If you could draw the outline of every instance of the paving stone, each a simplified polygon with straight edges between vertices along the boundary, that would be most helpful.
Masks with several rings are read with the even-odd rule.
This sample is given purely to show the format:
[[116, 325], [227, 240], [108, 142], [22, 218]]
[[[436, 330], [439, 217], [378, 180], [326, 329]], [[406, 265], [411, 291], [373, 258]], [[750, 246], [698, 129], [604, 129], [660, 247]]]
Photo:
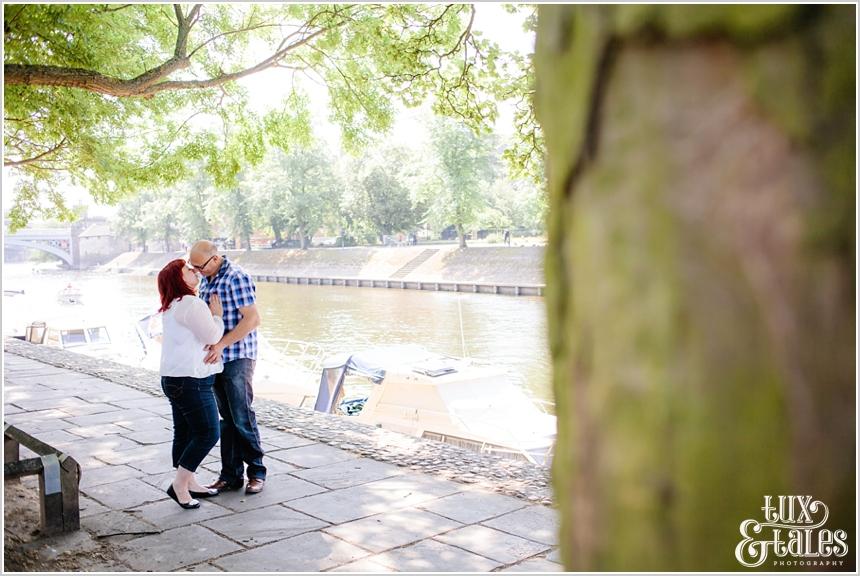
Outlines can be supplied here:
[[38, 457], [40, 456], [25, 446], [23, 445], [19, 445], [19, 449], [18, 460], [24, 460]]
[[8, 420], [14, 422], [45, 422], [54, 420], [60, 418], [67, 418], [71, 416], [70, 414], [58, 408], [53, 407], [51, 408], [47, 408], [35, 410], [28, 410], [26, 415], [16, 415]]
[[327, 523], [279, 505], [273, 505], [212, 520], [201, 523], [205, 526], [247, 546], [251, 547], [287, 538], [326, 527]]
[[475, 490], [471, 490], [434, 500], [420, 506], [425, 509], [460, 522], [464, 524], [471, 524], [483, 521], [527, 506], [526, 502], [512, 497]]
[[77, 373], [70, 375], [68, 372], [62, 373], [50, 374], [42, 376], [41, 385], [55, 389], [69, 389], [70, 379], [73, 384], [72, 388], [76, 391], [84, 390], [92, 386], [98, 386], [106, 381], [84, 374]]
[[404, 510], [374, 515], [369, 517], [324, 529], [324, 531], [368, 550], [379, 552], [404, 545], [461, 527], [460, 523], [419, 509], [411, 508]]
[[159, 457], [164, 454], [164, 448], [152, 445], [144, 446], [139, 447], [110, 454], [103, 455], [104, 460], [111, 464], [129, 464], [138, 461], [151, 460]]
[[244, 552], [215, 560], [212, 563], [228, 571], [255, 572], [316, 572], [351, 562], [368, 555], [366, 551], [321, 532], [311, 532], [262, 546]]
[[82, 519], [86, 517], [110, 511], [111, 509], [82, 494], [79, 497], [79, 512]]
[[402, 468], [367, 458], [360, 458], [295, 472], [292, 475], [325, 487], [331, 489], [340, 489], [403, 474], [406, 471]]
[[135, 419], [129, 421], [121, 422], [121, 425], [128, 430], [135, 431], [143, 431], [157, 429], [172, 430], [173, 427], [172, 418], [159, 416], [149, 413], [149, 416]]
[[[176, 474], [175, 470], [171, 468], [171, 470], [153, 474], [139, 476], [139, 479], [148, 484], [161, 490], [166, 490], [169, 483], [174, 479]], [[198, 469], [197, 474], [198, 481], [204, 484], [209, 483], [206, 474], [200, 475], [200, 469]]]
[[25, 418], [18, 418], [28, 414], [26, 411], [21, 413], [9, 415], [5, 419], [5, 424], [11, 424], [23, 431], [31, 435], [35, 435], [39, 433], [67, 429], [73, 425], [67, 420], [60, 418], [29, 421]]
[[163, 530], [171, 529], [190, 524], [197, 524], [209, 519], [233, 514], [230, 510], [218, 505], [217, 498], [200, 499], [201, 504], [200, 508], [189, 510], [183, 509], [169, 498], [140, 506], [127, 510], [131, 513], [140, 518], [145, 520]]
[[162, 454], [154, 458], [143, 460], [133, 460], [127, 464], [139, 470], [144, 474], [149, 475], [157, 474], [174, 470], [170, 447], [171, 446], [162, 444], [157, 446], [161, 447]]
[[437, 536], [436, 539], [442, 542], [456, 546], [486, 557], [496, 560], [503, 564], [508, 564], [534, 556], [549, 549], [548, 545], [542, 544], [484, 526], [472, 525]]
[[116, 424], [125, 426], [126, 423], [130, 424], [137, 419], [148, 419], [153, 417], [152, 413], [143, 410], [135, 409], [122, 409], [118, 408], [111, 412], [105, 412], [91, 415], [70, 417], [68, 420], [74, 425], [83, 427], [104, 424]]
[[554, 546], [558, 544], [558, 523], [557, 512], [549, 507], [541, 506], [531, 506], [518, 510], [484, 522], [481, 524], [512, 534], [538, 542]]
[[168, 442], [172, 442], [173, 438], [173, 432], [164, 428], [154, 428], [152, 429], [126, 432], [121, 435], [139, 444], [152, 445], [162, 444]]
[[71, 406], [63, 405], [61, 409], [71, 415], [76, 417], [115, 411], [116, 407], [106, 403], [84, 403]]
[[150, 571], [156, 569], [160, 571], [172, 571], [186, 566], [195, 565], [241, 549], [240, 546], [200, 526], [191, 525], [167, 531], [157, 535], [146, 536], [124, 543], [117, 553], [118, 558], [137, 571]]
[[8, 415], [24, 412], [24, 410], [19, 407], [12, 404], [5, 404], [4, 409], [4, 413]]
[[19, 405], [26, 404], [27, 401], [40, 401], [53, 398], [60, 399], [68, 397], [69, 393], [67, 390], [57, 390], [34, 384], [27, 389], [20, 388], [16, 389], [10, 389], [4, 392], [4, 401], [15, 403]]
[[554, 548], [550, 553], [546, 555], [547, 560], [555, 563], [562, 564], [561, 553], [560, 548]]
[[267, 454], [268, 457], [280, 460], [305, 468], [311, 468], [328, 465], [334, 463], [358, 458], [356, 454], [335, 448], [322, 444], [314, 444], [306, 446], [275, 451]]
[[83, 473], [103, 467], [108, 464], [96, 457], [84, 454], [71, 453], [74, 449], [72, 446], [70, 449], [70, 454], [80, 466]]
[[113, 509], [125, 509], [135, 507], [145, 503], [167, 498], [166, 493], [151, 486], [136, 478], [132, 478], [108, 484], [88, 487], [80, 489], [88, 496]]
[[128, 432], [128, 429], [114, 424], [102, 424], [98, 425], [85, 427], [73, 426], [65, 429], [66, 431], [84, 438], [92, 438]]
[[287, 506], [307, 513], [331, 523], [338, 524], [375, 514], [418, 505], [423, 502], [454, 493], [460, 490], [459, 486], [451, 482], [421, 475], [406, 474], [357, 486], [328, 492], [289, 502]]
[[285, 474], [277, 475], [267, 476], [264, 490], [258, 494], [248, 495], [244, 493], [244, 489], [226, 492], [218, 495], [218, 504], [235, 511], [244, 511], [289, 501], [325, 491], [325, 489], [316, 485]]
[[49, 431], [44, 431], [31, 434], [36, 438], [56, 448], [60, 449], [67, 444], [81, 441], [81, 438], [73, 434], [71, 434], [63, 430], [53, 430]]
[[563, 566], [554, 562], [551, 562], [543, 558], [535, 558], [527, 560], [504, 569], [503, 572], [522, 572], [539, 573], [560, 572], [564, 572]]
[[132, 535], [137, 536], [147, 534], [161, 533], [163, 530], [149, 523], [144, 521], [132, 514], [124, 511], [110, 511], [108, 512], [89, 516], [81, 520], [81, 526], [94, 534], [98, 537], [104, 537], [120, 535]]
[[328, 570], [328, 572], [341, 572], [364, 573], [380, 573], [391, 572], [391, 569], [374, 561], [372, 556], [368, 558], [365, 558]]
[[[88, 407], [96, 407], [96, 411], [105, 411], [106, 406], [108, 411], [117, 409], [106, 404], [94, 404], [73, 396], [66, 396], [61, 398], [51, 398], [47, 399], [41, 398], [19, 401], [19, 405], [30, 411], [35, 411], [49, 409], [55, 409], [62, 410], [69, 415], [84, 415], [91, 412], [87, 412]], [[80, 408], [80, 412], [75, 411]]]
[[79, 438], [75, 441], [62, 444], [63, 449], [67, 448], [73, 456], [82, 455], [97, 457], [108, 456], [127, 450], [132, 450], [137, 449], [140, 445], [133, 441], [118, 435], [108, 435], [106, 436], [83, 439]]
[[111, 403], [123, 408], [136, 408], [156, 413], [160, 415], [170, 416], [172, 412], [169, 401], [163, 396], [149, 396], [145, 398], [126, 400], [112, 401]]
[[216, 566], [212, 564], [208, 563], [202, 563], [191, 566], [185, 567], [183, 571], [188, 572], [223, 572], [223, 570]]
[[261, 427], [260, 431], [262, 439], [267, 443], [279, 448], [292, 448], [314, 444], [316, 441], [283, 432], [275, 431], [269, 428]]
[[397, 571], [411, 572], [488, 572], [501, 564], [497, 562], [443, 543], [432, 540], [425, 540], [413, 545], [386, 552], [373, 557], [373, 560]]
[[140, 471], [126, 465], [105, 465], [97, 468], [82, 469], [80, 484], [81, 488], [113, 483], [118, 481], [140, 476]]
[[[123, 387], [116, 390], [106, 387], [92, 387], [86, 390], [86, 398], [93, 402], [108, 402], [113, 403], [124, 400], [139, 399], [151, 397], [147, 394]], [[100, 380], [95, 380], [98, 382], [105, 382]]]
[[[267, 470], [267, 476], [270, 476], [289, 473], [300, 469], [293, 465], [271, 458], [264, 458], [264, 464]], [[221, 470], [221, 463], [220, 456], [216, 457], [210, 458], [208, 462], [204, 461], [200, 468], [205, 471], [202, 477], [206, 477], [214, 475], [216, 480]]]
[[[273, 458], [264, 458], [263, 462], [267, 469], [267, 476], [290, 473], [301, 469], [296, 466]], [[220, 457], [217, 461], [212, 463], [216, 470], [220, 471]]]

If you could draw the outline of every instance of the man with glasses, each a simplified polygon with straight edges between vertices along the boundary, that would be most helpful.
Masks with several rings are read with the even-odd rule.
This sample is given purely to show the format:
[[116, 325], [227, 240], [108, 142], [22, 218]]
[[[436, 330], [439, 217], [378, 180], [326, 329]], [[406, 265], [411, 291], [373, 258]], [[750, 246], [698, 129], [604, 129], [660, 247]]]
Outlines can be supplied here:
[[263, 491], [266, 475], [260, 436], [252, 404], [253, 398], [252, 381], [257, 355], [257, 328], [261, 322], [256, 306], [255, 285], [250, 276], [223, 256], [218, 254], [216, 244], [202, 239], [191, 246], [188, 261], [204, 278], [200, 284], [199, 295], [207, 304], [212, 293], [219, 296], [223, 307], [224, 335], [216, 344], [210, 346], [205, 362], [212, 363], [223, 361], [224, 371], [216, 375], [214, 389], [221, 420], [221, 450], [222, 468], [218, 479], [207, 487], [223, 492], [242, 488], [246, 472], [248, 479], [245, 494], [255, 494]]

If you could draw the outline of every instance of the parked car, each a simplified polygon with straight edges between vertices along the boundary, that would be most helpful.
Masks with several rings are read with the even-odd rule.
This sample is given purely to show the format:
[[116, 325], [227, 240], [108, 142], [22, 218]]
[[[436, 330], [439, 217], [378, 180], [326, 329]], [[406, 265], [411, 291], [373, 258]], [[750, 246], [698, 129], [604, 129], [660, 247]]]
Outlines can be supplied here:
[[271, 248], [299, 248], [300, 244], [298, 240], [288, 239], [283, 239], [279, 240], [271, 241]]

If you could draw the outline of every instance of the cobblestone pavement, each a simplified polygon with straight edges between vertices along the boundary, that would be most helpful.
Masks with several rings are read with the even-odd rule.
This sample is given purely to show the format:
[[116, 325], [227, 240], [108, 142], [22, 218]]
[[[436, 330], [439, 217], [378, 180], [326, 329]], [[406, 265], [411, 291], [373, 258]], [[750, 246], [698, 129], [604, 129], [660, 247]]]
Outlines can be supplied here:
[[[261, 399], [254, 401], [270, 469], [265, 491], [258, 495], [231, 492], [203, 502], [199, 510], [183, 511], [163, 492], [173, 475], [170, 458], [171, 425], [169, 405], [161, 393], [157, 373], [9, 339], [5, 343], [4, 422], [15, 425], [74, 457], [82, 465], [81, 496], [82, 531], [94, 541], [117, 541], [117, 561], [128, 570], [277, 571], [560, 571], [556, 512], [552, 510], [547, 472], [520, 462], [504, 460]], [[205, 460], [199, 473], [204, 481], [218, 474], [218, 447]]]

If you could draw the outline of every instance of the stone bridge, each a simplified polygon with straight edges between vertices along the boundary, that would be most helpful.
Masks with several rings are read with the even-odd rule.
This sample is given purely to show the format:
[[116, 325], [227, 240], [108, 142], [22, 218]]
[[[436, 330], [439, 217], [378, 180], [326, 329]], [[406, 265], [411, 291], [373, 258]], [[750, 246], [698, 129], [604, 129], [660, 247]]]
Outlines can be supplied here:
[[82, 227], [76, 223], [69, 227], [63, 228], [25, 228], [13, 234], [6, 234], [4, 241], [4, 247], [20, 247], [39, 250], [55, 255], [66, 263], [70, 268], [78, 268], [80, 264], [80, 256], [79, 235]]

